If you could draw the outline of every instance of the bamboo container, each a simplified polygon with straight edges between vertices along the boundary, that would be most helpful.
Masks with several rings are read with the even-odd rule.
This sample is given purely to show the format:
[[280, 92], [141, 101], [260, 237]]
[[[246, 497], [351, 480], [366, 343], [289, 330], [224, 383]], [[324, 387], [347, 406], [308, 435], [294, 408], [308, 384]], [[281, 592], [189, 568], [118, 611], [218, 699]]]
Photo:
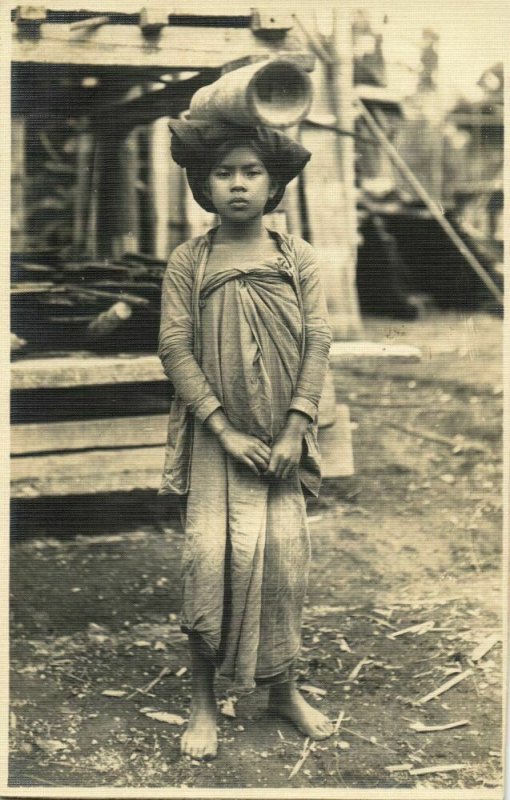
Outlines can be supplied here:
[[286, 128], [296, 125], [306, 117], [310, 109], [312, 98], [312, 85], [309, 75], [298, 65], [290, 59], [279, 58], [264, 62], [252, 64], [232, 71], [222, 76], [216, 81], [198, 90], [193, 96], [190, 106], [189, 119], [223, 119], [239, 125], [267, 125], [279, 128]]

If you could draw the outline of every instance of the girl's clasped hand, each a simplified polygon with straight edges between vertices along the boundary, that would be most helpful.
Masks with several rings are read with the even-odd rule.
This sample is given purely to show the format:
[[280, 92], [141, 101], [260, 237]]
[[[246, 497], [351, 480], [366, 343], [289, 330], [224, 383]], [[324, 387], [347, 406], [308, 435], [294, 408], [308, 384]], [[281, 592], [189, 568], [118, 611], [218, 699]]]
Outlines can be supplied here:
[[225, 451], [230, 454], [233, 458], [249, 467], [255, 474], [284, 479], [288, 477], [294, 469], [298, 467], [301, 458], [302, 446], [302, 436], [286, 429], [282, 431], [271, 448], [257, 437], [243, 433], [228, 425], [218, 436]]

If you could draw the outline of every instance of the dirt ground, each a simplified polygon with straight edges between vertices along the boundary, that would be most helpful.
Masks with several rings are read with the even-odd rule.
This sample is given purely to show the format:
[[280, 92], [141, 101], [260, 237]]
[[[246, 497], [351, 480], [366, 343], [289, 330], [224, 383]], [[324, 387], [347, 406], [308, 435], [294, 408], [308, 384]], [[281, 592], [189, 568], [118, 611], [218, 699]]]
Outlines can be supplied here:
[[[215, 762], [201, 763], [179, 756], [179, 740], [189, 708], [190, 678], [186, 641], [179, 629], [179, 561], [182, 537], [173, 501], [146, 493], [28, 502], [14, 506], [11, 554], [11, 735], [10, 786], [93, 786], [323, 789], [366, 788], [493, 788], [498, 797], [502, 778], [502, 462], [501, 320], [492, 316], [448, 314], [409, 323], [378, 319], [365, 320], [366, 338], [418, 345], [423, 351], [421, 364], [350, 363], [335, 373], [338, 400], [349, 404], [356, 466], [354, 478], [325, 482], [320, 500], [309, 505], [313, 560], [298, 676], [307, 697], [339, 724], [334, 737], [311, 746], [289, 724], [266, 713], [264, 691], [225, 705], [220, 716], [220, 752]], [[436, 697], [426, 696], [456, 678], [458, 682]], [[477, 659], [476, 646], [486, 641], [489, 650]], [[459, 723], [447, 730], [416, 729]], [[219, 685], [219, 697], [226, 700], [228, 686]], [[446, 772], [425, 770], [454, 766]]]

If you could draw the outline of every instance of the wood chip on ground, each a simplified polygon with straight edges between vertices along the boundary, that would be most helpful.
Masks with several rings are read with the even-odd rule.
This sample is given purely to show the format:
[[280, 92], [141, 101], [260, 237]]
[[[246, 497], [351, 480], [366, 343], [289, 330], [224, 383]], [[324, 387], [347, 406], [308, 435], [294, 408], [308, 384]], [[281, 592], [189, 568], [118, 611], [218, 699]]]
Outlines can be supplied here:
[[422, 705], [443, 694], [451, 688], [472, 675], [473, 669], [469, 669], [454, 677], [449, 681], [444, 684], [417, 701], [417, 705]]
[[299, 689], [304, 692], [321, 697], [327, 695], [327, 691], [321, 688], [315, 687], [311, 685], [305, 684], [299, 684]]
[[398, 765], [392, 765], [385, 767], [385, 770], [390, 773], [409, 771], [413, 768], [413, 763], [405, 763]]
[[364, 657], [354, 668], [351, 672], [347, 678], [347, 682], [355, 681], [359, 675], [363, 667], [372, 662], [368, 658]]
[[306, 738], [299, 758], [289, 775], [289, 780], [295, 776], [299, 771], [310, 753], [311, 747], [311, 742], [309, 738]]
[[387, 638], [392, 640], [403, 635], [408, 634], [415, 633], [419, 635], [432, 630], [435, 626], [435, 622], [431, 620], [408, 627], [399, 631], [396, 631], [390, 634], [387, 634]]
[[448, 723], [441, 725], [430, 725], [428, 726], [420, 722], [415, 722], [410, 725], [409, 728], [417, 732], [430, 732], [443, 731], [470, 725], [470, 720], [461, 720], [454, 722]]
[[449, 765], [441, 765], [425, 767], [415, 768], [410, 770], [409, 773], [411, 775], [421, 775], [463, 770], [472, 766], [468, 764], [451, 764]]
[[470, 655], [470, 660], [476, 663], [484, 657], [497, 643], [501, 641], [501, 638], [499, 634], [492, 634], [489, 636], [476, 646]]

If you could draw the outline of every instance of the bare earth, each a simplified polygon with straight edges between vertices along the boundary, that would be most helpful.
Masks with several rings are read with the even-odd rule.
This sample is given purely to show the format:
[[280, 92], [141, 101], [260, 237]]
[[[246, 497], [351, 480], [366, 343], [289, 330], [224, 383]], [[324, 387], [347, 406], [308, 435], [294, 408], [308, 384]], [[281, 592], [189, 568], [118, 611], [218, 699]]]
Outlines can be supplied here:
[[[287, 722], [267, 716], [263, 691], [223, 708], [237, 716], [220, 715], [220, 752], [216, 761], [201, 764], [179, 755], [179, 741], [189, 709], [190, 679], [186, 640], [179, 630], [179, 563], [182, 535], [173, 503], [147, 493], [31, 502], [14, 506], [11, 587], [11, 786], [257, 787], [326, 789], [500, 787], [502, 774], [501, 665], [502, 570], [502, 429], [501, 320], [485, 315], [466, 316], [449, 314], [412, 323], [366, 320], [366, 338], [421, 346], [422, 364], [351, 363], [335, 373], [338, 400], [349, 403], [357, 471], [354, 479], [326, 482], [320, 500], [309, 507], [314, 556], [298, 676], [308, 699], [340, 724], [333, 738], [310, 745]], [[471, 658], [475, 647], [494, 634], [491, 649], [477, 661]], [[457, 675], [464, 678], [437, 697], [418, 703]], [[412, 725], [434, 726], [464, 722], [446, 731], [416, 731]], [[417, 773], [422, 768], [456, 765], [453, 771]], [[454, 440], [450, 443], [420, 438], [415, 431]], [[219, 686], [220, 698], [225, 699], [228, 686]], [[160, 720], [147, 714], [166, 712]]]

